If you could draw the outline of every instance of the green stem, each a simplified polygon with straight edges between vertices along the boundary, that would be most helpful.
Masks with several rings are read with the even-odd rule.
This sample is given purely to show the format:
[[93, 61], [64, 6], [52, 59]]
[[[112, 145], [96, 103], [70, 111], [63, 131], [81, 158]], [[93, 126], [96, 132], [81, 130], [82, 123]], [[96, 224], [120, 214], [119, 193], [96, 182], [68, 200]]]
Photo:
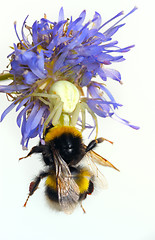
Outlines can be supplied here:
[[0, 74], [0, 81], [11, 79], [14, 79], [14, 76], [11, 74], [9, 73], [3, 74], [4, 73]]

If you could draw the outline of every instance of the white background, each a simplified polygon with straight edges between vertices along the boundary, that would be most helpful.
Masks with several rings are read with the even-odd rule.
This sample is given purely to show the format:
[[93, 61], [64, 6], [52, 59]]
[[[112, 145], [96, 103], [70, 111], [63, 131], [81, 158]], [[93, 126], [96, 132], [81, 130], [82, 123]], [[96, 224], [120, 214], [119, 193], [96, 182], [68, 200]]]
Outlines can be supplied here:
[[[35, 175], [37, 175], [42, 166], [38, 156], [34, 156], [28, 159], [18, 162], [18, 158], [26, 154], [21, 148], [20, 143], [20, 131], [16, 124], [16, 113], [12, 111], [0, 125], [0, 188], [1, 192], [0, 203], [0, 239], [4, 240], [61, 239], [76, 239], [133, 240], [155, 240], [155, 159], [154, 155], [155, 137], [155, 109], [154, 86], [155, 27], [154, 25], [155, 21], [153, 0], [111, 0], [79, 1], [63, 0], [25, 1], [13, 0], [15, 1], [5, 2], [1, 5], [0, 24], [0, 71], [6, 68], [8, 61], [6, 57], [11, 51], [9, 48], [13, 43], [18, 41], [14, 32], [13, 23], [16, 19], [19, 33], [23, 22], [28, 13], [30, 23], [41, 18], [45, 12], [50, 20], [57, 20], [58, 12], [61, 6], [64, 6], [65, 14], [66, 18], [74, 14], [74, 19], [80, 14], [83, 9], [87, 9], [87, 20], [93, 17], [94, 11], [98, 11], [102, 16], [104, 21], [112, 17], [123, 9], [127, 13], [136, 5], [139, 9], [125, 20], [126, 24], [113, 38], [118, 39], [122, 48], [133, 43], [137, 46], [129, 52], [125, 54], [126, 61], [114, 66], [121, 72], [122, 76], [123, 86], [109, 79], [108, 85], [118, 102], [124, 105], [119, 111], [119, 115], [129, 120], [133, 123], [142, 127], [137, 131], [132, 129], [110, 119], [100, 120], [100, 135], [114, 141], [114, 145], [103, 143], [96, 150], [109, 160], [121, 170], [120, 173], [112, 169], [105, 168], [101, 168], [109, 184], [109, 188], [102, 192], [90, 196], [83, 203], [87, 213], [84, 215], [80, 207], [75, 210], [73, 214], [68, 216], [63, 213], [59, 213], [49, 208], [44, 198], [43, 189], [44, 187], [42, 183], [39, 189], [30, 200], [26, 208], [22, 207], [27, 196], [29, 184]], [[0, 94], [0, 115], [8, 105], [8, 103], [4, 94]], [[29, 148], [38, 143], [38, 139], [31, 142]]]

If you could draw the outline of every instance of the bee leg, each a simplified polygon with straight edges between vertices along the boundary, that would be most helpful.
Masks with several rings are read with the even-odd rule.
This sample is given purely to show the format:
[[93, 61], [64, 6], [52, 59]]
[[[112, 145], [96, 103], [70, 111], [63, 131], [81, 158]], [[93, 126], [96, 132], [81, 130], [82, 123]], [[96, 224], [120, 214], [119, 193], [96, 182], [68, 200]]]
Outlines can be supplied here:
[[83, 211], [83, 213], [87, 213], [86, 212], [81, 202], [80, 205]]
[[45, 177], [47, 177], [49, 173], [47, 172], [41, 172], [39, 176], [38, 177], [37, 176], [35, 180], [30, 183], [29, 189], [29, 193], [27, 198], [23, 206], [26, 207], [28, 200], [31, 195], [34, 195], [32, 194], [36, 191], [41, 180], [42, 179]]
[[85, 152], [86, 151], [87, 152], [91, 150], [97, 146], [97, 144], [102, 143], [100, 142], [106, 141], [110, 142], [112, 144], [114, 143], [106, 139], [101, 137], [101, 138], [96, 139], [91, 141], [86, 148]]
[[24, 157], [19, 158], [19, 160], [21, 160], [28, 157], [34, 153], [42, 153], [44, 148], [44, 144], [43, 146], [34, 146], [28, 154]]

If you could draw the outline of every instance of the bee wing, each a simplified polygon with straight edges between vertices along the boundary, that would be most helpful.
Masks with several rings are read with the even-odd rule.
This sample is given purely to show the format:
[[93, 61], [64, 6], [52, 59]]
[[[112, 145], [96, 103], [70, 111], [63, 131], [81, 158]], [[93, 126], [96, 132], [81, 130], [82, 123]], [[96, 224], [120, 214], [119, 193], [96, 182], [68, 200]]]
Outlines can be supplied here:
[[95, 181], [96, 185], [104, 189], [107, 189], [108, 185], [107, 181], [105, 177], [100, 171], [94, 162], [92, 158], [92, 155], [90, 154], [90, 150], [86, 155], [83, 162], [87, 167], [89, 167], [90, 170], [94, 178], [93, 181], [94, 183]]
[[72, 177], [68, 166], [57, 151], [55, 151], [55, 157], [56, 175], [57, 186], [58, 194], [58, 199], [60, 206], [64, 212], [69, 213], [71, 213], [78, 202], [79, 198], [79, 193], [80, 193], [78, 185], [76, 183]]
[[93, 162], [95, 162], [101, 165], [111, 167], [118, 171], [121, 171], [114, 166], [114, 165], [104, 158], [92, 150], [90, 152], [89, 150], [89, 155]]

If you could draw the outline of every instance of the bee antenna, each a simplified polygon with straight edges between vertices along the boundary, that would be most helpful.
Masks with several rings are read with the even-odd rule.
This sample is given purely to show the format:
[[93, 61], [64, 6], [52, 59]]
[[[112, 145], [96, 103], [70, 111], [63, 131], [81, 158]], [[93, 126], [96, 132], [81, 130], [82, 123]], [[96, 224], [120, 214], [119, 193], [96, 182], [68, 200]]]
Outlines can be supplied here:
[[29, 200], [30, 194], [29, 194], [23, 206], [24, 207], [26, 207], [28, 200]]

